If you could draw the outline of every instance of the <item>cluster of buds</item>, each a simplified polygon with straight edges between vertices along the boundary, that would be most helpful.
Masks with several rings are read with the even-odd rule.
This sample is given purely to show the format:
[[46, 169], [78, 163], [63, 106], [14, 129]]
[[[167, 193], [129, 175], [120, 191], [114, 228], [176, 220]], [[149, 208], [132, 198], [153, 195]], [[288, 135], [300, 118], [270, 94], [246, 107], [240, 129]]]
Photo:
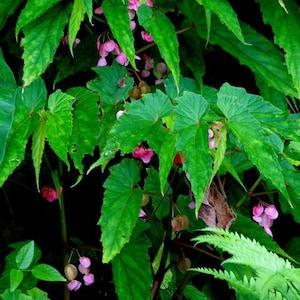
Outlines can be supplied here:
[[253, 207], [253, 211], [252, 209], [253, 214], [252, 219], [265, 229], [265, 231], [268, 235], [273, 236], [272, 232], [270, 228], [273, 224], [273, 220], [277, 218], [279, 214], [276, 208], [273, 204], [270, 205], [264, 202], [260, 201], [258, 205]]
[[81, 281], [77, 280], [78, 272], [79, 271], [83, 276], [83, 281], [86, 286], [90, 285], [95, 282], [94, 281], [94, 275], [90, 272], [90, 268], [91, 262], [89, 258], [82, 255], [79, 259], [79, 263], [78, 268], [73, 264], [69, 263], [65, 266], [64, 271], [66, 277], [69, 281], [67, 285], [68, 289], [71, 291], [76, 291], [81, 287], [82, 283]]

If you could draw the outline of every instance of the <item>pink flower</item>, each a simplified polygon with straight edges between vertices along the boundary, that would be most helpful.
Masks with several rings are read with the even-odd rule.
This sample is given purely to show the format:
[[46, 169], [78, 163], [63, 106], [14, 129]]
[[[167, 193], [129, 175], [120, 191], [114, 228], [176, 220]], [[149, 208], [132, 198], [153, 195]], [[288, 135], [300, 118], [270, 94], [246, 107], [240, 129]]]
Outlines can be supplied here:
[[132, 10], [137, 11], [137, 10], [139, 6], [140, 8], [141, 4], [139, 0], [128, 0], [128, 4], [129, 4], [127, 8], [129, 9], [127, 10]]
[[130, 29], [133, 30], [136, 28], [136, 22], [132, 20], [130, 22]]
[[85, 267], [81, 264], [79, 264], [78, 267], [78, 269], [80, 273], [85, 275], [89, 274], [90, 270], [90, 267]]
[[76, 291], [81, 287], [82, 283], [80, 281], [73, 279], [75, 280], [70, 281], [67, 285], [68, 289], [71, 291]]
[[116, 45], [116, 44], [113, 40], [110, 40], [106, 41], [103, 45], [104, 48], [107, 52], [111, 52], [115, 49]]
[[152, 149], [150, 148], [145, 149], [142, 145], [141, 147], [136, 147], [132, 155], [133, 155], [134, 158], [139, 158], [145, 163], [149, 163], [153, 155], [154, 154]]
[[94, 284], [94, 275], [90, 273], [87, 274], [83, 276], [84, 284], [87, 285], [87, 286], [92, 284], [93, 282]]
[[80, 264], [85, 268], [86, 268], [90, 267], [91, 263], [91, 262], [90, 258], [83, 256], [82, 255], [79, 259]]
[[98, 67], [102, 67], [107, 65], [107, 62], [105, 58], [104, 57], [100, 57], [100, 59], [98, 61], [97, 65]]
[[[48, 202], [52, 202], [58, 199], [58, 197], [57, 193], [53, 188], [44, 186], [43, 188], [42, 186], [41, 192], [41, 196], [47, 200]], [[62, 187], [61, 190], [62, 192]]]
[[117, 63], [119, 63], [121, 65], [127, 66], [129, 62], [124, 52], [121, 52], [116, 58]]
[[253, 207], [253, 211], [252, 209], [253, 214], [252, 219], [265, 229], [265, 231], [268, 235], [273, 236], [272, 232], [270, 228], [273, 224], [273, 220], [277, 218], [279, 214], [275, 206], [274, 205], [270, 205], [264, 202], [260, 201], [259, 205]]
[[146, 212], [142, 209], [141, 209], [139, 214], [139, 218], [145, 218], [147, 216]]
[[167, 70], [167, 65], [163, 62], [159, 62], [156, 66], [156, 71], [161, 73], [165, 73]]
[[96, 12], [94, 13], [100, 15], [103, 14], [103, 10], [102, 7], [97, 7], [94, 12]]
[[141, 36], [144, 41], [149, 42], [153, 42], [153, 39], [150, 33], [145, 31], [141, 31]]

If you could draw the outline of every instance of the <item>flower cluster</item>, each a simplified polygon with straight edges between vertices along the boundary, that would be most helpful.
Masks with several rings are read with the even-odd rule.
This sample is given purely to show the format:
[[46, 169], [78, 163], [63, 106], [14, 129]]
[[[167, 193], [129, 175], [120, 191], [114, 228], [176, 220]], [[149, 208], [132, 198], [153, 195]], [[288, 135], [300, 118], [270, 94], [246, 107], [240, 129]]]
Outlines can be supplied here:
[[82, 283], [82, 282], [76, 279], [78, 275], [78, 270], [83, 276], [83, 281], [86, 286], [90, 285], [95, 282], [94, 281], [94, 275], [90, 272], [90, 268], [91, 262], [89, 258], [82, 255], [79, 259], [79, 264], [77, 269], [75, 265], [69, 263], [65, 266], [64, 271], [66, 277], [69, 281], [67, 285], [68, 289], [71, 291], [76, 291], [81, 287]]
[[54, 189], [50, 187], [46, 186], [43, 186], [41, 190], [41, 196], [47, 200], [48, 202], [52, 202], [58, 199], [58, 197], [62, 191], [62, 187], [60, 187], [60, 189], [59, 193]]
[[141, 72], [141, 77], [146, 78], [150, 76], [151, 74], [151, 69], [156, 79], [155, 81], [155, 85], [157, 85], [163, 83], [164, 80], [166, 75], [167, 69], [167, 65], [163, 62], [158, 62], [155, 66], [154, 59], [145, 54], [142, 57], [143, 62], [144, 60], [144, 67], [142, 71]]
[[140, 147], [136, 147], [133, 153], [132, 154], [134, 158], [139, 158], [145, 163], [149, 163], [153, 155], [154, 154], [152, 149], [150, 148], [145, 148], [142, 144]]
[[279, 214], [276, 208], [273, 204], [270, 205], [264, 202], [260, 202], [257, 206], [254, 206], [252, 211], [253, 213], [252, 219], [264, 228], [265, 232], [271, 236], [273, 236], [272, 232], [270, 228], [273, 224], [273, 220], [277, 218]]

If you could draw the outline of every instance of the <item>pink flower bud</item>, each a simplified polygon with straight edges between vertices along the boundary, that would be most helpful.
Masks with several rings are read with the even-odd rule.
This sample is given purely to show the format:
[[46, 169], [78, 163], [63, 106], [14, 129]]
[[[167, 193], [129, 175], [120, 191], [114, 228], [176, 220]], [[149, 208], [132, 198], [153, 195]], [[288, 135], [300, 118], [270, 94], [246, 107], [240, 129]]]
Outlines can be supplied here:
[[265, 214], [271, 219], [275, 219], [277, 218], [279, 214], [275, 206], [274, 205], [270, 205], [266, 207], [265, 210]]
[[263, 214], [264, 208], [264, 207], [260, 205], [256, 206], [254, 206], [252, 211], [254, 216], [261, 216], [262, 212]]
[[82, 255], [79, 259], [80, 264], [85, 268], [86, 268], [90, 267], [91, 263], [90, 258], [83, 256]]
[[81, 286], [82, 285], [80, 281], [76, 280], [73, 280], [67, 284], [68, 289], [71, 291], [77, 291]]
[[98, 61], [97, 65], [98, 67], [102, 67], [107, 65], [107, 62], [105, 58], [104, 57], [100, 57], [100, 59]]
[[104, 45], [104, 49], [108, 52], [112, 52], [116, 46], [116, 44], [113, 40], [109, 40], [107, 41], [102, 45]]
[[153, 39], [150, 33], [145, 31], [141, 31], [141, 36], [144, 41], [149, 42], [153, 42]]
[[106, 51], [104, 47], [104, 44], [101, 44], [99, 47], [99, 51], [98, 49], [100, 57], [104, 57], [108, 56], [109, 52]]
[[94, 13], [100, 15], [103, 14], [103, 10], [102, 7], [97, 7], [94, 12], [96, 12]]
[[152, 149], [150, 148], [146, 149], [143, 147], [136, 147], [132, 155], [133, 155], [134, 158], [139, 158], [145, 163], [149, 163], [153, 155], [154, 154]]
[[57, 193], [53, 188], [44, 186], [43, 188], [42, 186], [41, 193], [42, 197], [46, 199], [48, 202], [52, 202], [58, 199]]
[[167, 69], [167, 65], [163, 62], [161, 62], [156, 65], [156, 70], [161, 73], [165, 73]]
[[116, 58], [116, 62], [120, 64], [121, 65], [127, 66], [129, 62], [124, 52], [121, 52]]
[[119, 110], [116, 114], [116, 118], [118, 119], [127, 111], [125, 110]]
[[80, 273], [85, 275], [89, 273], [90, 271], [90, 267], [83, 267], [80, 263], [78, 266], [78, 269]]
[[146, 78], [150, 76], [150, 71], [146, 70], [142, 70], [141, 73], [141, 77]]
[[130, 22], [130, 29], [133, 30], [136, 28], [136, 22], [132, 20]]
[[92, 284], [93, 282], [94, 284], [94, 275], [90, 273], [88, 274], [87, 274], [83, 276], [84, 284], [87, 285], [87, 286]]

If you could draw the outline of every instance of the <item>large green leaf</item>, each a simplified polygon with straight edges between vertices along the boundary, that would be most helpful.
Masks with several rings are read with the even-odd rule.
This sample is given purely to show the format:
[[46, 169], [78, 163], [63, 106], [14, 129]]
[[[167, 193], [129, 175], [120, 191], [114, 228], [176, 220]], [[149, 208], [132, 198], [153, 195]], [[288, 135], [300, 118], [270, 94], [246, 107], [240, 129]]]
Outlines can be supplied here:
[[112, 265], [114, 282], [118, 296], [118, 299], [122, 300], [137, 299], [151, 299], [151, 293], [152, 275], [148, 250], [151, 245], [150, 241], [145, 235], [144, 231], [148, 229], [148, 226], [140, 221], [134, 229], [129, 243], [124, 246], [120, 254], [115, 257], [112, 261]]
[[24, 37], [21, 42], [21, 44], [24, 48], [24, 52], [22, 56], [24, 63], [24, 72], [23, 76], [24, 86], [28, 85], [44, 72], [48, 66], [52, 61], [57, 48], [64, 33], [63, 31], [66, 24], [70, 9], [69, 6], [64, 7], [58, 6], [54, 6], [54, 7], [35, 20], [24, 27]]
[[22, 2], [22, 0], [10, 1], [12, 0], [2, 0], [0, 3], [0, 30], [5, 26], [6, 22], [10, 15], [12, 15], [18, 7]]
[[153, 39], [157, 45], [161, 55], [172, 72], [177, 88], [179, 85], [180, 70], [179, 65], [178, 42], [176, 34], [175, 29], [172, 23], [167, 17], [166, 15], [160, 12], [153, 11], [152, 9], [145, 4], [142, 4], [139, 8], [137, 12], [139, 23], [144, 27], [146, 31], [150, 32]]
[[157, 152], [158, 152], [167, 132], [163, 126], [161, 118], [162, 118], [168, 115], [173, 111], [173, 107], [169, 98], [164, 93], [158, 90], [154, 93], [144, 94], [141, 100], [133, 102], [125, 106], [126, 108], [126, 113], [122, 115], [115, 127], [113, 127], [112, 132], [116, 137], [122, 153], [128, 153], [133, 151], [135, 147], [139, 145], [143, 141], [147, 140], [151, 148]]
[[68, 154], [70, 137], [72, 133], [72, 110], [73, 110], [72, 106], [74, 98], [72, 96], [58, 90], [50, 95], [48, 101], [48, 106], [49, 110], [47, 112], [47, 122], [46, 133], [47, 139], [51, 147], [59, 158], [60, 158], [69, 166], [68, 158]]
[[75, 102], [73, 114], [73, 128], [71, 138], [70, 137], [69, 153], [74, 163], [74, 166], [79, 170], [80, 174], [83, 174], [83, 168], [82, 159], [87, 155], [92, 155], [98, 141], [99, 129], [99, 115], [98, 96], [86, 89], [78, 87], [79, 88], [73, 88], [68, 90], [67, 93], [71, 95], [75, 98]]
[[207, 187], [211, 178], [212, 172], [212, 164], [209, 152], [208, 135], [208, 124], [203, 119], [208, 109], [208, 103], [202, 96], [191, 92], [184, 92], [181, 97], [176, 98], [178, 105], [175, 111], [176, 113], [174, 129], [178, 131], [176, 146], [177, 151], [182, 151], [186, 157], [186, 161], [183, 165], [184, 170], [189, 174], [192, 190], [196, 203], [196, 207], [195, 211], [198, 212], [204, 196]]
[[[257, 167], [263, 176], [272, 182], [277, 189], [283, 194], [286, 199], [290, 202], [290, 197], [287, 191], [282, 168], [280, 165], [278, 156], [266, 135], [259, 119], [255, 114], [255, 111], [251, 111], [248, 104], [247, 97], [243, 97], [243, 89], [233, 87], [228, 84], [224, 84], [221, 88], [218, 94], [218, 105], [226, 117], [226, 124], [228, 128], [238, 139], [243, 146], [250, 159]], [[257, 112], [257, 113], [262, 114], [261, 106]]]
[[136, 161], [129, 159], [123, 159], [121, 163], [110, 168], [110, 175], [104, 184], [105, 190], [101, 215], [99, 222], [102, 231], [101, 240], [103, 247], [103, 262], [106, 263], [110, 262], [121, 250], [125, 244], [129, 241], [132, 231], [135, 225], [140, 211], [142, 200], [142, 191], [136, 186], [140, 179], [139, 169]]
[[38, 1], [32, 0], [28, 0], [18, 19], [16, 26], [16, 35], [17, 37], [21, 29], [35, 20], [39, 17], [43, 15], [46, 11], [59, 1], [60, 0], [42, 0]]
[[300, 56], [300, 31], [299, 8], [299, 3], [297, 6], [296, 1], [290, 0], [284, 1], [288, 13], [280, 6], [278, 2], [274, 1], [260, 0], [255, 1], [259, 3], [265, 23], [270, 24], [275, 35], [274, 42], [285, 51], [286, 64], [288, 71], [291, 75], [293, 79], [294, 85], [297, 90], [298, 94], [298, 98], [300, 98], [300, 70], [299, 66]]
[[34, 266], [31, 271], [33, 276], [40, 280], [50, 281], [51, 282], [65, 282], [66, 280], [55, 268], [49, 265], [45, 264], [38, 264]]
[[74, 0], [73, 6], [70, 18], [69, 20], [68, 33], [69, 48], [72, 55], [73, 57], [73, 44], [77, 34], [80, 28], [81, 22], [83, 21], [85, 13], [86, 13], [86, 8], [83, 0]]
[[203, 5], [206, 9], [208, 9], [217, 15], [221, 22], [226, 25], [229, 30], [243, 43], [245, 43], [239, 23], [238, 17], [231, 6], [228, 1], [224, 0], [197, 0], [198, 3]]
[[18, 252], [16, 256], [16, 263], [18, 268], [21, 269], [27, 269], [31, 264], [34, 258], [34, 247], [35, 249], [34, 241], [29, 241], [31, 242], [26, 243]]
[[16, 90], [16, 84], [15, 79], [13, 73], [5, 61], [0, 47], [0, 165], [3, 160], [5, 153], [8, 135], [11, 129], [13, 121], [13, 117], [15, 109], [15, 97], [14, 97]]
[[102, 4], [103, 12], [106, 18], [112, 32], [120, 47], [127, 57], [132, 66], [136, 69], [135, 58], [134, 38], [132, 31], [130, 27], [130, 22], [128, 12], [127, 5], [125, 1], [113, 0], [104, 0]]

